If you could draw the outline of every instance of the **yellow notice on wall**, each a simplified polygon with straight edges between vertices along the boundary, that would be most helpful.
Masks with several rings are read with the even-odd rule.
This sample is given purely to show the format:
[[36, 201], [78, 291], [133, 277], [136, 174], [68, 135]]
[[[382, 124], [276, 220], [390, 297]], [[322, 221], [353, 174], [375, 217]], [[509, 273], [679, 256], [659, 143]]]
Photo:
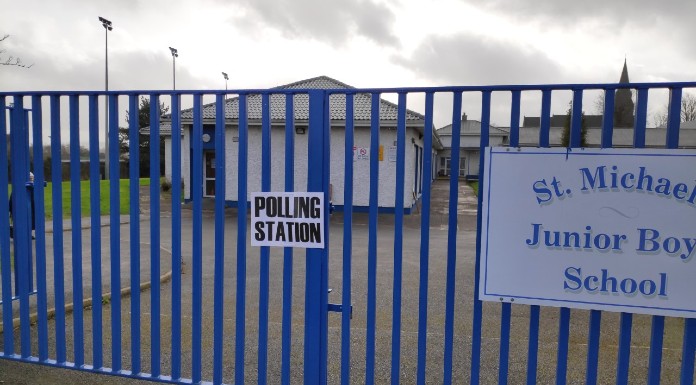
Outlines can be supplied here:
[[383, 161], [384, 157], [384, 147], [385, 146], [381, 145], [379, 147], [379, 155], [378, 157], [379, 161]]

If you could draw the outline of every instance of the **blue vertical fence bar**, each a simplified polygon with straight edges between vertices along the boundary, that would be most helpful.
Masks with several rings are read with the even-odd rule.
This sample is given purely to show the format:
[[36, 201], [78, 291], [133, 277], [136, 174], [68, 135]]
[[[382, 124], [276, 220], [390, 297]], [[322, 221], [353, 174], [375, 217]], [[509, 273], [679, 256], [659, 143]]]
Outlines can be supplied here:
[[634, 148], [641, 148], [645, 146], [646, 124], [647, 117], [648, 95], [648, 88], [639, 88], [637, 91], [636, 112], [634, 134]]
[[[684, 385], [693, 383], [694, 373], [694, 360], [696, 344], [696, 319], [685, 319], [682, 349], [682, 361], [680, 379], [680, 383]], [[667, 137], [667, 148], [674, 149], [679, 148], [679, 139], [681, 120], [681, 112], [682, 88], [673, 88], [670, 93], [670, 101], [668, 118]]]
[[557, 357], [556, 374], [556, 385], [566, 384], [568, 350], [570, 321], [570, 308], [562, 307], [559, 311], [560, 313], [558, 339]]
[[130, 278], [131, 300], [130, 328], [131, 336], [131, 370], [133, 374], [140, 374], [141, 368], [140, 293], [140, 245], [139, 190], [139, 147], [139, 98], [138, 94], [129, 94], [129, 178], [130, 186], [129, 190], [130, 198]]
[[100, 182], [99, 131], [98, 95], [89, 95], [89, 132], [88, 136], [89, 147], [90, 204], [91, 224], [90, 228], [91, 236], [91, 271], [92, 288], [91, 292], [92, 298], [92, 352], [93, 368], [100, 369], [103, 365], [102, 310], [102, 296], [101, 237]]
[[614, 114], [615, 94], [615, 89], [606, 89], [604, 97], [604, 106], [602, 126], [601, 147], [604, 148], [611, 148], [613, 145], [613, 118]]
[[79, 367], [84, 364], [84, 342], [83, 311], [82, 307], [83, 299], [82, 254], [81, 217], [80, 161], [79, 109], [79, 96], [74, 94], [69, 96], [70, 146], [70, 167], [71, 203], [72, 267], [73, 271], [72, 275], [73, 307], [74, 351], [75, 366]]
[[[540, 306], [536, 305], [530, 306], [529, 331], [529, 336], [527, 354], [527, 367], [526, 384], [531, 385], [537, 383], [538, 344], [539, 338]], [[550, 143], [549, 137], [550, 135], [550, 120], [551, 98], [551, 89], [546, 89], [542, 91], [542, 102], [540, 118], [539, 147], [549, 147]]]
[[61, 121], [60, 114], [60, 95], [51, 95], [50, 101], [51, 119], [51, 153], [52, 199], [54, 266], [55, 313], [56, 343], [56, 360], [58, 364], [66, 364], [66, 324], [64, 278], [63, 228], [62, 193]]
[[[566, 383], [567, 379], [567, 371], [569, 342], [570, 322], [571, 312], [569, 308], [563, 307], [560, 310], [559, 327], [556, 374], [556, 384], [560, 385]], [[581, 146], [582, 126], [582, 89], [575, 89], [573, 93], [569, 142], [569, 147], [576, 148]]]
[[160, 300], [160, 191], [160, 102], [158, 94], [150, 94], [150, 163], [149, 168], [150, 176], [150, 230], [151, 256], [150, 277], [151, 287], [150, 291], [151, 297], [151, 313], [150, 317], [151, 325], [151, 377], [159, 377], [161, 373], [161, 353], [160, 340], [161, 336], [160, 315], [161, 311]]
[[[259, 326], [258, 349], [258, 384], [266, 384], [267, 380], [267, 365], [268, 331], [269, 291], [270, 247], [263, 245], [260, 249], [260, 275], [259, 298]], [[262, 103], [262, 127], [261, 138], [262, 142], [261, 181], [261, 190], [264, 192], [270, 192], [271, 186], [271, 133], [270, 110], [270, 96], [267, 92], [261, 95]]]
[[341, 373], [341, 385], [350, 385], [350, 375], [351, 337], [350, 328], [351, 324], [352, 278], [352, 233], [353, 211], [353, 171], [354, 123], [354, 94], [349, 93], [345, 95], [346, 99], [346, 118], [344, 158], [345, 171], [344, 174], [344, 193], [343, 228], [344, 232], [343, 243], [343, 261], [342, 296]]
[[[665, 316], [653, 316], [651, 328], [651, 339], [649, 360], [648, 367], [648, 379], [647, 383], [650, 385], [655, 385], [660, 383], [665, 321]], [[666, 148], [673, 149], [678, 147], [680, 123], [681, 96], [682, 92], [681, 88], [670, 89], [670, 94], [668, 110], [668, 117], [666, 135]]]
[[527, 354], [527, 367], [526, 384], [531, 385], [536, 384], [537, 376], [538, 349], [539, 335], [540, 307], [537, 305], [530, 306], [529, 325], [529, 336]]
[[[304, 353], [304, 385], [322, 384], [321, 346], [322, 334], [327, 331], [322, 329], [322, 295], [321, 291], [322, 283], [322, 260], [324, 256], [324, 250], [314, 248], [306, 250], [306, 278], [305, 301], [305, 330]], [[322, 192], [324, 188], [324, 151], [309, 151], [311, 149], [322, 149], [324, 142], [325, 91], [311, 90], [309, 94], [308, 163], [308, 171], [307, 192]]]
[[202, 355], [202, 279], [202, 204], [203, 182], [202, 176], [203, 168], [202, 137], [203, 130], [202, 113], [202, 94], [193, 94], [194, 107], [193, 112], [193, 128], [191, 138], [192, 150], [192, 171], [191, 196], [193, 201], [192, 236], [192, 359], [192, 383], [199, 383], [201, 379]]
[[668, 118], [666, 136], [666, 145], [668, 149], [677, 149], [679, 144], [679, 139], [681, 116], [681, 112], [682, 88], [670, 88], [669, 105]]
[[[122, 360], [121, 329], [122, 325], [121, 316], [121, 298], [120, 294], [121, 286], [121, 248], [120, 209], [120, 167], [119, 160], [120, 150], [119, 146], [113, 145], [108, 149], [109, 165], [109, 186], [110, 224], [109, 228], [110, 244], [110, 267], [111, 273], [110, 277], [111, 303], [111, 344], [112, 372], [119, 372], [122, 368]], [[109, 125], [108, 132], [110, 143], [118, 143], [118, 133], [119, 129], [118, 120], [118, 95], [110, 94], [108, 98]]]
[[44, 181], [45, 183], [43, 152], [43, 117], [42, 98], [39, 94], [32, 97], [33, 159], [35, 179], [34, 188], [34, 205], [36, 215], [35, 219], [36, 227], [35, 233], [36, 237], [36, 270], [37, 292], [38, 334], [39, 362], [45, 362], [48, 358], [48, 331], [47, 308], [46, 256], [45, 207], [44, 198], [45, 194]]
[[[328, 377], [328, 297], [329, 257], [330, 231], [326, 231], [324, 235], [325, 248], [322, 250], [321, 267], [320, 294], [320, 327], [321, 333], [320, 338], [320, 385], [326, 385]], [[329, 163], [331, 158], [330, 153], [330, 115], [329, 94], [324, 91], [323, 98], [324, 111], [322, 122], [323, 142], [323, 157], [325, 166], [321, 175], [322, 181], [324, 199], [323, 212], [325, 213], [323, 223], [324, 229], [329, 229], [330, 203], [329, 193], [331, 188], [330, 181], [330, 168]]]
[[171, 377], [175, 380], [181, 378], [181, 292], [181, 273], [182, 259], [181, 252], [182, 248], [181, 241], [181, 205], [182, 195], [181, 156], [182, 150], [181, 145], [180, 94], [172, 94], [171, 101], [171, 115], [172, 181], [172, 275], [172, 318], [171, 341]]
[[375, 359], [375, 346], [376, 332], [375, 328], [376, 316], [376, 284], [377, 262], [377, 225], [379, 182], [379, 167], [378, 158], [380, 119], [380, 93], [373, 93], [371, 96], [371, 110], [370, 153], [370, 173], [368, 227], [368, 266], [366, 324], [366, 374], [365, 383], [369, 385], [374, 383]]
[[[509, 361], [509, 348], [511, 320], [511, 303], [507, 302], [502, 304], [501, 314], [500, 337], [499, 360], [498, 384], [507, 384], [508, 379]], [[512, 92], [511, 99], [510, 134], [510, 147], [519, 147], [520, 106], [521, 92], [518, 90]]]
[[[12, 267], [11, 263], [9, 229], [10, 229], [9, 216], [9, 206], [4, 204], [0, 206], [0, 263], [2, 282], [2, 295], [3, 325], [11, 325], [13, 321], [11, 271]], [[7, 109], [5, 96], [0, 96], [0, 148], [7, 149], [7, 130], [6, 119]], [[8, 164], [8, 156], [7, 151], [0, 151], [0, 185], [5, 186], [9, 185]], [[14, 333], [3, 333], [3, 347], [2, 351], [4, 356], [12, 356], [14, 353]], [[9, 202], [9, 197], [7, 188], [0, 188], [0, 202]]]
[[[283, 271], [283, 293], [282, 328], [282, 344], [281, 383], [284, 385], [290, 385], [290, 379], [292, 320], [292, 301], [293, 249], [289, 247], [284, 248]], [[286, 94], [285, 107], [286, 112], [285, 121], [285, 191], [290, 192], [294, 191], [294, 169], [295, 165], [294, 158], [295, 141], [294, 118], [294, 98], [293, 94]]]
[[[601, 327], [602, 312], [598, 310], [591, 310], [590, 315], [588, 335], [586, 371], [586, 384], [596, 384], [597, 382]], [[611, 148], [613, 145], [613, 127], [614, 105], [615, 89], [606, 89], [604, 97], [604, 108], [601, 137], [601, 148]]]
[[693, 384], [694, 380], [694, 366], [696, 343], [696, 319], [690, 318], [685, 320], [682, 353], [682, 360], [680, 382], [681, 385], [686, 385]]
[[591, 310], [590, 314], [589, 327], [587, 360], [586, 367], [586, 384], [596, 384], [597, 380], [597, 370], [599, 355], [599, 350], [601, 322], [601, 311], [597, 310]]
[[406, 93], [398, 93], [397, 129], [396, 135], [397, 139], [395, 203], [395, 219], [394, 252], [393, 303], [392, 318], [392, 356], [391, 383], [395, 385], [400, 383], [400, 376], [401, 370], [400, 366], [401, 338], [401, 318], [403, 254], [403, 231], [404, 209], [405, 157], [406, 135]]
[[452, 371], [455, 304], [455, 289], [457, 218], [458, 190], [459, 161], [460, 153], [460, 145], [462, 92], [454, 92], [453, 97], [452, 128], [452, 139], [450, 169], [449, 194], [448, 209], [449, 213], [448, 220], [448, 233], [447, 256], [445, 306], [444, 360], [444, 375], [443, 384], [448, 385], [452, 384]]
[[618, 350], [617, 365], [616, 369], [617, 373], [616, 385], [628, 385], [628, 378], [630, 363], [630, 353], [632, 329], [632, 319], [633, 321], [632, 313], [622, 313], [620, 317], [620, 326]]
[[10, 147], [12, 160], [11, 165], [11, 175], [13, 191], [12, 207], [13, 213], [12, 217], [14, 229], [14, 246], [15, 278], [17, 290], [16, 296], [19, 297], [20, 333], [20, 353], [22, 358], [28, 358], [31, 354], [31, 337], [29, 325], [30, 318], [29, 299], [29, 279], [33, 279], [29, 269], [31, 240], [30, 241], [31, 225], [28, 211], [29, 203], [25, 185], [29, 179], [28, 142], [28, 130], [22, 95], [14, 95], [14, 105], [11, 111], [10, 139], [11, 143]]
[[246, 263], [247, 211], [248, 195], [247, 186], [248, 180], [247, 176], [248, 162], [248, 139], [247, 94], [240, 94], [239, 99], [238, 158], [238, 209], [237, 226], [238, 230], [237, 245], [236, 309], [235, 352], [235, 383], [244, 384], [244, 379], [246, 315]]
[[422, 199], [420, 259], [419, 284], [418, 341], [417, 384], [424, 385], [426, 381], [427, 334], [428, 284], [429, 262], [429, 238], [431, 195], [432, 173], [432, 158], [430, 155], [433, 145], [433, 115], [434, 93], [427, 92], [425, 102], [425, 121], [423, 130], [424, 134], [424, 151], [428, 152], [425, 157], [424, 162], [423, 194]]
[[215, 108], [216, 113], [215, 136], [215, 167], [216, 171], [215, 180], [215, 227], [214, 232], [215, 240], [214, 244], [215, 262], [214, 291], [214, 333], [213, 342], [214, 346], [213, 359], [213, 383], [217, 385], [222, 384], [223, 376], [224, 309], [224, 261], [225, 199], [226, 195], [225, 182], [226, 159], [225, 136], [225, 95], [217, 93]]
[[[482, 303], [479, 297], [479, 291], [474, 289], [473, 308], [473, 318], [471, 372], [471, 384], [479, 384], [480, 378], [481, 344], [482, 322]], [[479, 162], [479, 175], [484, 175], [484, 164], [485, 154], [483, 149], [489, 145], [490, 114], [491, 92], [485, 89], [482, 94], [481, 133], [480, 141]], [[482, 213], [479, 209], [477, 212], [477, 225], [476, 252], [474, 275], [474, 288], [479, 288], [479, 281], [481, 242]], [[478, 207], [482, 207], [482, 194], [478, 194]]]
[[549, 147], [550, 126], [551, 100], [551, 89], [544, 89], [542, 92], [542, 101], [540, 121], [540, 138], [539, 147]]
[[582, 121], [583, 117], [582, 112], [582, 105], [583, 89], [574, 89], [573, 92], [572, 106], [571, 117], [570, 136], [569, 147], [581, 147], [583, 143], [582, 142]]

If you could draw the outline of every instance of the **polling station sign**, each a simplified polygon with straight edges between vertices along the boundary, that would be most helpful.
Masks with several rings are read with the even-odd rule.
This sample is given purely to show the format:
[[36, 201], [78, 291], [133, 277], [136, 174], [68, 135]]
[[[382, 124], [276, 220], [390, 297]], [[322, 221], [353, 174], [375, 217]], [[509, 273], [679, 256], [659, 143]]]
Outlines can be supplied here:
[[695, 150], [487, 148], [485, 153], [482, 214], [480, 279], [479, 294], [483, 300], [685, 317], [696, 318], [696, 158]]
[[251, 246], [267, 246], [313, 248], [323, 248], [325, 235], [324, 222], [324, 194], [320, 192], [257, 192], [251, 194], [251, 208], [252, 212], [251, 221]]

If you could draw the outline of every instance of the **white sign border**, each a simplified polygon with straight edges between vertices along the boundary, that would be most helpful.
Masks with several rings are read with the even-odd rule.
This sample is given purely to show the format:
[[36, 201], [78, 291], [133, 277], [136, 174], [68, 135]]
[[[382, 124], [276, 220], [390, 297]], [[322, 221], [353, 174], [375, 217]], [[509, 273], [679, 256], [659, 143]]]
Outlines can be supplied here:
[[[314, 249], [324, 249], [326, 245], [325, 237], [327, 232], [325, 220], [327, 213], [325, 205], [324, 192], [288, 192], [281, 191], [277, 192], [252, 192], [250, 195], [250, 239], [252, 247], [283, 247]], [[271, 241], [256, 241], [255, 236], [256, 232], [255, 225], [261, 217], [255, 217], [255, 198], [260, 197], [270, 197], [268, 196], [291, 197], [289, 198], [302, 197], [319, 198], [320, 202], [319, 208], [320, 210], [319, 218], [286, 218], [274, 221], [277, 222], [314, 223], [319, 224], [320, 228], [321, 240], [321, 244], [311, 243], [304, 243], [296, 241], [291, 242]]]
[[[531, 297], [507, 294], [487, 293], [488, 261], [488, 241], [490, 206], [490, 186], [489, 179], [492, 168], [492, 158], [494, 154], [517, 154], [532, 155], [537, 154], [560, 155], [607, 155], [674, 156], [681, 156], [696, 157], [696, 153], [692, 150], [676, 149], [617, 149], [613, 148], [599, 149], [570, 148], [496, 147], [486, 147], [484, 155], [484, 166], [483, 185], [479, 190], [483, 195], [481, 210], [481, 226], [478, 233], [481, 238], [480, 249], [479, 288], [478, 286], [479, 299], [484, 301], [558, 307], [567, 307], [579, 309], [630, 313], [691, 318], [696, 318], [696, 309], [684, 309], [668, 307], [616, 304], [564, 299]], [[564, 304], [572, 304], [572, 306], [564, 306]]]

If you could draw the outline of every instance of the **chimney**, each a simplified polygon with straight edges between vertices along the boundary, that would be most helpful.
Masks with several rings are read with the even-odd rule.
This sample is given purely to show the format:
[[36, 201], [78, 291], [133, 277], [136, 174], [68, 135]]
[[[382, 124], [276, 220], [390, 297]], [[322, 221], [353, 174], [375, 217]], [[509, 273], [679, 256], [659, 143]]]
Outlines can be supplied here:
[[467, 114], [465, 113], [462, 114], [462, 119], [460, 120], [464, 121], [467, 121]]

